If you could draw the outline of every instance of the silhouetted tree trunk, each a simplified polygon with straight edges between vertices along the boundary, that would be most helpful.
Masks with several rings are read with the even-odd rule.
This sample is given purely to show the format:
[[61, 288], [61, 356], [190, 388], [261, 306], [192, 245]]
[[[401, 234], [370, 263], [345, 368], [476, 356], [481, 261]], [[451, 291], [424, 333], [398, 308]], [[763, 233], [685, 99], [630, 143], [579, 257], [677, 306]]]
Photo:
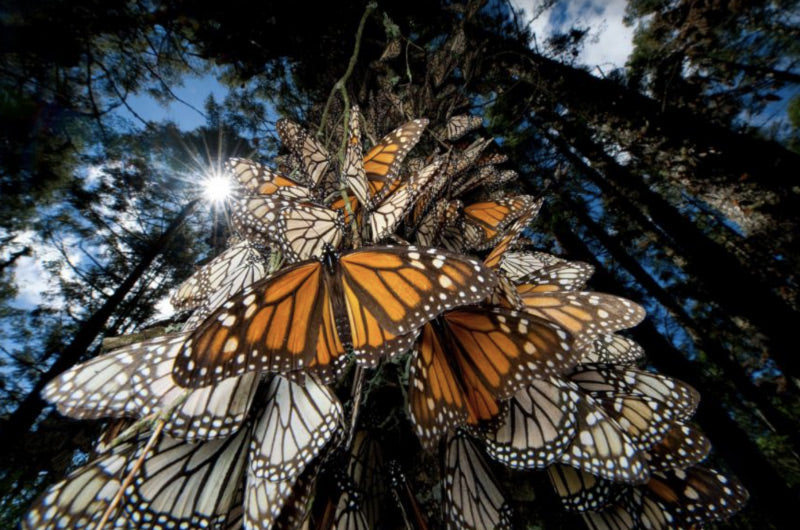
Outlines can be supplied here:
[[26, 397], [4, 423], [0, 436], [0, 446], [7, 446], [24, 439], [22, 435], [28, 432], [46, 405], [45, 401], [40, 396], [40, 392], [49, 381], [81, 360], [86, 351], [97, 338], [105, 331], [107, 322], [114, 314], [130, 291], [156, 258], [164, 252], [170, 242], [200, 200], [196, 199], [187, 204], [170, 224], [161, 236], [152, 243], [142, 255], [139, 262], [105, 302], [81, 326], [71, 341], [58, 355], [56, 360], [41, 377]]
[[[770, 354], [787, 375], [800, 376], [800, 360], [793, 346], [794, 342], [793, 323], [800, 321], [800, 316], [749, 268], [743, 265], [721, 245], [704, 235], [693, 223], [659, 195], [651, 190], [642, 179], [617, 163], [573, 125], [561, 120], [560, 138], [546, 131], [542, 131], [560, 150], [572, 164], [576, 166], [606, 193], [622, 198], [628, 212], [642, 219], [648, 218], [638, 213], [639, 208], [644, 209], [686, 259], [686, 271], [701, 281], [715, 301], [728, 309], [729, 313], [742, 315], [763, 331], [769, 338]], [[591, 166], [585, 163], [577, 153], [591, 161]]]
[[[697, 373], [697, 366], [690, 361], [667, 340], [660, 333], [648, 319], [632, 330], [633, 337], [644, 346], [648, 358], [661, 372], [678, 377], [702, 391], [702, 399], [695, 418], [712, 442], [714, 448], [748, 489], [752, 497], [745, 511], [755, 511], [765, 524], [771, 523], [777, 528], [784, 527], [785, 521], [794, 520], [794, 507], [800, 498], [796, 489], [788, 486], [785, 480], [765, 457], [760, 448], [740, 426], [731, 418], [723, 404], [718, 401], [716, 392], [706, 387], [705, 382]], [[576, 235], [568, 224], [561, 222], [555, 226], [555, 236], [571, 258], [584, 260], [595, 266], [596, 271], [591, 285], [598, 290], [623, 294], [626, 289], [593, 253], [582, 239]]]
[[[561, 202], [569, 207], [571, 213], [580, 224], [587, 228], [592, 237], [604, 246], [612, 258], [626, 270], [646, 292], [672, 313], [683, 327], [689, 331], [694, 339], [696, 346], [707, 354], [710, 361], [718, 366], [724, 373], [726, 378], [744, 398], [756, 404], [759, 410], [779, 434], [790, 439], [796, 451], [800, 451], [800, 425], [795, 418], [790, 417], [774, 406], [765, 393], [755, 385], [749, 375], [737, 361], [718, 342], [711, 330], [715, 323], [704, 320], [697, 320], [687, 313], [680, 301], [676, 299], [653, 278], [636, 259], [632, 258], [617, 238], [613, 237], [589, 216], [585, 209], [575, 201], [562, 196]], [[716, 395], [725, 395], [731, 391], [702, 376], [704, 393], [710, 390]], [[697, 373], [697, 368], [693, 368], [693, 373]], [[682, 378], [684, 374], [674, 374]], [[701, 329], [706, 325], [710, 329]]]
[[700, 180], [722, 171], [737, 179], [744, 174], [764, 190], [777, 193], [787, 200], [775, 205], [775, 211], [788, 218], [797, 217], [795, 208], [800, 202], [800, 195], [787, 192], [790, 185], [797, 184], [800, 173], [800, 155], [786, 149], [778, 143], [739, 133], [709, 122], [702, 117], [682, 109], [665, 108], [658, 102], [636, 91], [628, 89], [611, 80], [598, 78], [586, 71], [563, 64], [524, 48], [517, 50], [522, 58], [516, 66], [524, 69], [541, 84], [530, 86], [531, 92], [541, 94], [542, 83], [546, 86], [546, 94], [574, 115], [591, 117], [594, 122], [639, 131], [642, 136], [652, 135], [661, 137], [666, 141], [661, 147], [667, 149], [679, 148], [687, 143], [694, 145], [699, 153], [707, 153], [701, 166], [696, 168], [695, 177]]

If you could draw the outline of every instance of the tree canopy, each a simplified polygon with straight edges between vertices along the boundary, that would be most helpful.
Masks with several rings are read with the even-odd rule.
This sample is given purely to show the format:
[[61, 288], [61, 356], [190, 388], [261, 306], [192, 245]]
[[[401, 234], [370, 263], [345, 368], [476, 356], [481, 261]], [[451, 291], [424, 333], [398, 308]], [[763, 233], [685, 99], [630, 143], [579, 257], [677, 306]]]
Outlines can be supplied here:
[[[789, 515], [800, 484], [800, 366], [793, 349], [798, 306], [800, 172], [797, 2], [665, 2], [629, 0], [626, 21], [636, 29], [628, 64], [604, 77], [574, 60], [591, 33], [577, 23], [571, 32], [545, 40], [531, 31], [507, 2], [332, 2], [313, 6], [289, 2], [117, 2], [48, 0], [40, 3], [5, 1], [2, 16], [0, 96], [0, 367], [0, 438], [9, 445], [0, 474], [0, 524], [14, 527], [40, 492], [88, 459], [106, 422], [79, 422], [62, 417], [39, 394], [59, 373], [108, 349], [103, 339], [182, 323], [185, 312], [156, 323], [156, 305], [199, 267], [221, 253], [232, 230], [223, 210], [199, 200], [201, 174], [218, 170], [230, 156], [294, 164], [275, 126], [279, 116], [301, 122], [336, 156], [342, 156], [343, 118], [356, 103], [364, 110], [364, 140], [373, 145], [399, 124], [421, 117], [431, 121], [420, 149], [444, 149], [443, 128], [452, 115], [478, 115], [507, 161], [496, 166], [519, 171], [514, 190], [545, 199], [542, 211], [523, 237], [530, 248], [591, 264], [596, 270], [591, 287], [638, 301], [649, 317], [629, 334], [648, 354], [646, 365], [691, 384], [703, 394], [695, 421], [713, 443], [712, 463], [740, 479], [752, 496], [745, 510], [728, 524], [742, 528], [779, 528]], [[145, 94], [165, 104], [177, 102], [175, 88], [186, 78], [215, 74], [228, 91], [223, 101], [210, 98], [202, 109], [207, 124], [193, 131], [140, 117], [134, 98]], [[555, 499], [544, 475], [525, 472], [526, 488], [507, 488], [518, 523], [568, 529], [578, 520], [538, 499]], [[416, 457], [432, 461], [411, 436], [389, 443], [405, 463]], [[370, 397], [385, 417], [395, 418], [397, 394], [377, 389]], [[35, 266], [40, 294], [33, 297], [20, 272]], [[515, 485], [519, 476], [494, 466], [501, 485]], [[401, 377], [404, 366], [388, 364], [380, 377]], [[417, 499], [428, 509], [436, 493], [417, 492]], [[408, 483], [431, 486], [418, 468]], [[454, 140], [454, 152], [469, 150]]]

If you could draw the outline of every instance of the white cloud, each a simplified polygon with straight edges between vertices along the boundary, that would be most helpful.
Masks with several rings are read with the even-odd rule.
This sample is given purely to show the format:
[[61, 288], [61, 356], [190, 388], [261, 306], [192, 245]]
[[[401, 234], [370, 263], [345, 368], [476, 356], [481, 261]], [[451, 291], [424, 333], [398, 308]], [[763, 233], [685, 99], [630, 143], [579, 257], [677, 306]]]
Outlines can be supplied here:
[[[50, 261], [59, 261], [63, 259], [60, 251], [50, 244], [43, 242], [34, 231], [25, 231], [18, 234], [12, 242], [13, 248], [32, 247], [31, 256], [22, 256], [15, 262], [14, 271], [14, 281], [18, 289], [18, 293], [13, 305], [24, 308], [32, 308], [44, 303], [42, 293], [55, 284], [56, 280], [49, 271], [45, 268], [44, 264]], [[77, 240], [73, 239], [64, 242], [68, 261], [74, 265], [82, 258], [77, 249]], [[70, 267], [64, 265], [58, 273], [63, 279], [75, 279], [75, 275]], [[63, 300], [54, 300], [49, 303], [57, 308], [63, 307]]]
[[625, 26], [623, 22], [627, 0], [566, 0], [558, 2], [551, 8], [532, 20], [541, 3], [536, 0], [511, 0], [516, 9], [522, 9], [535, 34], [536, 42], [540, 44], [555, 33], [568, 31], [572, 26], [586, 27], [590, 28], [582, 52], [577, 61], [588, 66], [596, 76], [598, 72], [596, 66], [605, 73], [616, 67], [624, 67], [633, 47], [632, 43], [634, 28]]
[[156, 312], [150, 320], [154, 322], [162, 320], [167, 319], [174, 315], [176, 312], [175, 308], [171, 305], [170, 299], [171, 293], [164, 296], [156, 303], [155, 308]]

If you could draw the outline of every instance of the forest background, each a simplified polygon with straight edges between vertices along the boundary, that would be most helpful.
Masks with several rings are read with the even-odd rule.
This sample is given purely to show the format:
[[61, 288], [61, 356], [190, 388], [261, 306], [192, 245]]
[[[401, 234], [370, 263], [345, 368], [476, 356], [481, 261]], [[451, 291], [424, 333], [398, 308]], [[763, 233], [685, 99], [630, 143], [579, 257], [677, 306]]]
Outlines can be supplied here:
[[[643, 303], [650, 317], [630, 335], [644, 346], [652, 366], [703, 391], [697, 421], [714, 444], [713, 463], [741, 478], [753, 497], [743, 513], [728, 524], [737, 528], [778, 528], [793, 516], [800, 486], [800, 363], [797, 352], [800, 197], [800, 14], [797, 1], [633, 0], [626, 2], [431, 2], [380, 3], [365, 26], [360, 55], [347, 88], [356, 98], [414, 87], [451, 102], [449, 110], [479, 115], [520, 174], [523, 191], [548, 197], [531, 235], [537, 248], [591, 263], [597, 269], [592, 286]], [[227, 228], [218, 209], [197, 201], [199, 182], [232, 155], [267, 160], [279, 153], [274, 121], [285, 115], [312, 127], [333, 86], [346, 70], [365, 2], [328, 2], [310, 16], [306, 4], [233, 0], [215, 4], [181, 1], [3, 0], [0, 9], [0, 443], [4, 448], [0, 471], [0, 527], [13, 527], [37, 493], [84, 460], [102, 425], [63, 419], [39, 397], [40, 388], [61, 371], [102, 351], [104, 338], [141, 330], [169, 318], [166, 296], [201, 263], [224, 249]], [[529, 520], [546, 528], [570, 527], [565, 515], [542, 509]], [[393, 40], [403, 43], [400, 57], [385, 65], [378, 59]], [[456, 54], [448, 47], [455, 35], [465, 42]]]

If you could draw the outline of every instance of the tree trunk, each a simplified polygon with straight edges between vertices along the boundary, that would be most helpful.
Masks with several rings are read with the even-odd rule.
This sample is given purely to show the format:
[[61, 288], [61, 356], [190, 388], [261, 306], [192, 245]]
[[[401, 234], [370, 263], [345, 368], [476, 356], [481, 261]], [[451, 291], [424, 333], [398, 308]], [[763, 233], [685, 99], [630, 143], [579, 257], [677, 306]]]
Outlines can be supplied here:
[[[710, 122], [695, 113], [679, 108], [663, 108], [661, 103], [611, 80], [598, 78], [585, 71], [542, 56], [527, 48], [517, 47], [519, 59], [515, 67], [531, 80], [530, 93], [543, 96], [542, 85], [547, 86], [546, 95], [575, 116], [593, 116], [595, 123], [605, 123], [612, 127], [620, 127], [649, 136], [656, 136], [665, 139], [662, 149], [680, 149], [688, 142], [695, 147], [697, 153], [706, 153], [703, 167], [718, 170], [727, 170], [732, 179], [745, 174], [763, 190], [773, 192], [788, 199], [786, 204], [775, 206], [789, 218], [798, 211], [790, 209], [800, 204], [800, 194], [791, 192], [790, 188], [798, 183], [800, 172], [800, 154], [789, 151], [776, 142], [738, 133]], [[696, 175], [698, 179], [706, 178], [710, 173], [700, 170]], [[506, 49], [514, 43], [505, 43]]]
[[[695, 418], [714, 445], [715, 451], [724, 459], [751, 494], [750, 505], [764, 520], [764, 527], [771, 523], [777, 528], [783, 527], [785, 521], [795, 519], [794, 507], [798, 500], [798, 491], [788, 486], [786, 481], [765, 457], [758, 446], [736, 422], [732, 420], [724, 407], [716, 398], [715, 392], [704, 387], [704, 383], [696, 374], [697, 368], [659, 333], [650, 321], [646, 320], [633, 330], [633, 337], [644, 346], [648, 360], [667, 374], [677, 374], [681, 379], [703, 391], [701, 403]], [[556, 237], [572, 257], [588, 261], [596, 267], [594, 286], [615, 293], [624, 291], [614, 277], [594, 255], [580, 238], [576, 236], [568, 225], [563, 223], [556, 227]]]
[[[636, 212], [643, 203], [648, 214], [686, 258], [686, 272], [699, 279], [718, 303], [726, 308], [731, 315], [741, 314], [768, 335], [769, 354], [787, 375], [800, 376], [800, 358], [791, 346], [795, 341], [793, 330], [794, 323], [800, 321], [800, 316], [750, 269], [744, 266], [722, 246], [704, 235], [696, 226], [656, 193], [652, 192], [642, 180], [604, 154], [598, 146], [571, 128], [566, 128], [563, 137], [557, 137], [546, 131], [542, 131], [579, 171], [592, 179], [604, 192], [622, 199], [627, 211]], [[574, 146], [581, 154], [594, 163], [589, 167], [569, 146]], [[638, 219], [648, 219], [645, 215], [636, 214]]]
[[13, 413], [4, 421], [0, 436], [0, 446], [6, 447], [24, 438], [23, 435], [29, 431], [47, 403], [40, 396], [40, 392], [48, 382], [64, 371], [76, 364], [91, 345], [104, 331], [108, 322], [133, 287], [157, 256], [163, 253], [170, 241], [197, 204], [200, 199], [195, 199], [186, 205], [158, 239], [153, 242], [143, 254], [140, 261], [106, 301], [81, 326], [71, 341], [58, 355], [57, 359], [43, 375]]
[[[787, 437], [792, 443], [796, 452], [800, 453], [800, 424], [773, 405], [766, 394], [754, 384], [751, 378], [742, 367], [721, 344], [708, 336], [708, 332], [696, 327], [716, 328], [715, 323], [704, 320], [699, 321], [687, 313], [683, 306], [651, 277], [638, 261], [630, 256], [617, 239], [611, 236], [596, 223], [579, 204], [569, 199], [561, 199], [568, 206], [577, 221], [588, 229], [591, 235], [607, 249], [614, 260], [629, 272], [646, 292], [672, 313], [684, 329], [690, 331], [697, 347], [708, 355], [709, 360], [720, 368], [737, 392], [757, 405], [759, 410], [779, 435]], [[710, 390], [717, 396], [730, 395], [731, 389], [706, 377], [698, 375], [702, 380], [701, 388]]]

